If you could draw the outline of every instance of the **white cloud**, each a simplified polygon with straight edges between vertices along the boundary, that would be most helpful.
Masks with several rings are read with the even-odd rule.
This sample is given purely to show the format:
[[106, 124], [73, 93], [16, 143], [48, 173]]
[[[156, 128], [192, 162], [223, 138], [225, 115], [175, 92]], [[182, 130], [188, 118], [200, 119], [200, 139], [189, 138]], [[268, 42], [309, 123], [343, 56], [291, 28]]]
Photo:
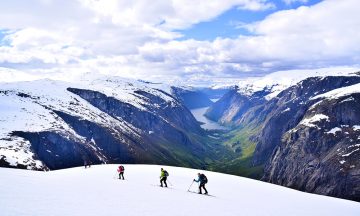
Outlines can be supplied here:
[[342, 65], [352, 65], [357, 64], [360, 57], [360, 34], [357, 30], [360, 25], [359, 3], [355, 0], [345, 0], [340, 2], [333, 0], [329, 0], [310, 7], [301, 7], [295, 10], [289, 10], [277, 12], [271, 15], [264, 20], [254, 24], [250, 28], [254, 36], [240, 36], [234, 39], [224, 38], [218, 38], [212, 42], [205, 42], [190, 40], [178, 42], [158, 43], [148, 43], [140, 48], [140, 55], [147, 61], [161, 61], [168, 64], [176, 65], [189, 71], [196, 71], [220, 74], [237, 74], [251, 72], [265, 72], [279, 70], [299, 68], [317, 68]]
[[286, 5], [290, 5], [298, 2], [304, 4], [308, 2], [308, 0], [282, 0]]
[[187, 28], [194, 24], [204, 21], [211, 20], [227, 10], [235, 6], [241, 9], [255, 11], [264, 10], [274, 8], [274, 4], [266, 0], [214, 0], [210, 1], [196, 0], [172, 0], [168, 1], [158, 0], [152, 1], [149, 5], [149, 1], [143, 0], [130, 1], [122, 0], [109, 0], [105, 1], [89, 0], [80, 0], [86, 7], [92, 9], [96, 14], [95, 22], [101, 22], [102, 19], [110, 18], [113, 23], [120, 26], [130, 26], [157, 25], [161, 24], [161, 28], [170, 30]]
[[174, 30], [188, 28], [200, 22], [212, 20], [227, 10], [234, 7], [244, 10], [262, 10], [274, 8], [274, 4], [265, 0], [216, 0], [212, 1], [192, 0], [153, 1], [137, 0], [132, 1], [118, 0], [97, 1], [93, 0], [65, 1], [53, 0], [23, 1], [15, 0], [4, 3], [0, 9], [0, 29], [8, 29], [0, 47], [0, 66], [9, 65], [36, 76], [74, 79], [84, 73], [89, 72], [150, 79], [179, 79], [200, 80], [206, 77], [241, 77], [253, 75], [259, 75], [278, 70], [316, 68], [356, 64], [360, 58], [360, 34], [357, 30], [360, 26], [359, 4], [358, 0], [327, 0], [313, 6], [303, 6], [293, 10], [277, 11], [259, 22], [240, 26], [248, 29], [253, 35], [231, 38], [218, 38], [212, 41], [180, 40], [181, 35]]
[[274, 9], [276, 8], [275, 4], [266, 0], [261, 0], [263, 1], [248, 1], [248, 3], [240, 6], [238, 8], [240, 9], [256, 11], [268, 10], [269, 9]]

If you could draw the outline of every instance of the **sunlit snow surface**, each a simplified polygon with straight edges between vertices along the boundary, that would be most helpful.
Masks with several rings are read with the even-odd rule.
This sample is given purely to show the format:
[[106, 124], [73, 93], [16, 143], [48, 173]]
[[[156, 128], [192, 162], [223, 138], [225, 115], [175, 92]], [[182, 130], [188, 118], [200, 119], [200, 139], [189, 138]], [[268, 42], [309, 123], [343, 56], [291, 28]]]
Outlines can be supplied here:
[[[199, 170], [171, 167], [164, 167], [169, 173], [169, 185], [172, 184], [171, 188], [161, 188], [155, 185], [159, 185], [160, 166], [150, 165], [125, 165], [125, 181], [115, 179], [117, 165], [104, 165], [102, 166], [94, 166], [89, 169], [77, 168], [47, 172], [37, 172], [4, 168], [0, 168], [1, 181], [0, 194], [0, 203], [1, 215], [6, 216], [76, 216], [80, 215], [93, 216], [105, 215], [110, 216], [114, 215], [139, 216], [149, 215], [161, 216], [206, 215], [225, 216], [229, 215], [233, 216], [242, 215], [246, 216], [257, 215], [291, 216], [298, 215], [304, 216], [335, 215], [360, 215], [360, 203], [305, 193], [279, 186], [244, 178], [212, 172], [205, 172], [209, 180], [207, 187], [211, 196], [200, 195], [186, 192]], [[191, 190], [196, 192], [197, 187], [194, 183]]]

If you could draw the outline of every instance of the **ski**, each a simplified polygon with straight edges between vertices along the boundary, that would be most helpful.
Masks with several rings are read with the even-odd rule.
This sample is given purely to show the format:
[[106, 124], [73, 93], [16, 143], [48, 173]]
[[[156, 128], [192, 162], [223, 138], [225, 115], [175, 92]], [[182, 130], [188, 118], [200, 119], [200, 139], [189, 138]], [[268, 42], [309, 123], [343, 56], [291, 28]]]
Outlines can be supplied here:
[[164, 186], [162, 187], [160, 186], [162, 185], [158, 185], [152, 184], [150, 185], [156, 187], [171, 189], [175, 189], [172, 187], [168, 187], [170, 186], [166, 187]]
[[199, 194], [198, 192], [192, 191], [187, 191], [187, 192], [196, 194], [201, 195], [213, 197], [217, 197], [216, 196], [208, 194], [202, 193], [204, 194]]

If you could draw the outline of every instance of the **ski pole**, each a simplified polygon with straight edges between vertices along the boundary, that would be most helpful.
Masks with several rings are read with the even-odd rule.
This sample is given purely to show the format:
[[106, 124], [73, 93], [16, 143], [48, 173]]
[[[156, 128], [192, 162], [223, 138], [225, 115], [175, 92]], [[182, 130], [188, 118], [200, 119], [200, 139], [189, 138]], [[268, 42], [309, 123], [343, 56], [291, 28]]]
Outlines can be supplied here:
[[190, 191], [191, 186], [193, 185], [194, 181], [193, 181], [189, 187], [187, 191]]
[[170, 186], [174, 186], [173, 185], [169, 180], [166, 181], [171, 184], [170, 185]]

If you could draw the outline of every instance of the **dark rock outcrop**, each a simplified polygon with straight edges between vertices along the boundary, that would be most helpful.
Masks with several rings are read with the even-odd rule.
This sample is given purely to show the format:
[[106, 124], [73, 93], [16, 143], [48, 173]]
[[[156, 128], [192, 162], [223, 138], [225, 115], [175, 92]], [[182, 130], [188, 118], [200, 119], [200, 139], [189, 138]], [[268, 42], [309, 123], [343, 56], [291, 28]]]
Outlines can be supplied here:
[[[360, 93], [354, 93], [347, 97], [324, 99], [315, 96], [340, 88], [360, 83], [360, 76], [330, 76], [326, 77], [314, 77], [308, 78], [282, 91], [275, 97], [268, 101], [261, 97], [252, 104], [251, 97], [239, 94], [236, 90], [231, 91], [211, 107], [208, 112], [216, 120], [227, 122], [236, 126], [234, 131], [238, 131], [241, 142], [254, 142], [255, 152], [250, 156], [251, 160], [248, 170], [257, 167], [264, 167], [262, 180], [303, 191], [360, 201], [360, 173], [359, 169], [360, 165], [360, 131], [359, 126], [353, 127], [360, 124]], [[249, 129], [256, 132], [250, 134], [248, 138], [243, 136]]]
[[324, 100], [311, 109], [307, 109], [303, 119], [310, 119], [317, 115], [329, 117], [310, 124], [310, 127], [301, 123], [293, 129], [285, 133], [282, 137], [282, 141], [276, 147], [270, 159], [266, 165], [265, 174], [262, 180], [277, 184], [308, 192], [326, 195], [358, 201], [360, 201], [360, 141], [360, 130], [353, 126], [360, 124], [360, 93], [335, 99]]
[[261, 108], [257, 107], [257, 109], [251, 111], [256, 111], [256, 118], [253, 118], [254, 114], [250, 112], [244, 114], [241, 120], [241, 124], [245, 125], [248, 124], [252, 124], [259, 125], [261, 128], [259, 135], [257, 137], [257, 144], [254, 156], [254, 165], [263, 164], [268, 161], [275, 148], [280, 142], [281, 138], [284, 133], [298, 124], [310, 106], [318, 101], [309, 99], [315, 96], [341, 87], [349, 86], [360, 82], [360, 76], [338, 77], [330, 76], [325, 78], [319, 77], [313, 77], [302, 81], [296, 85], [289, 88], [283, 91], [276, 97], [264, 104]]

